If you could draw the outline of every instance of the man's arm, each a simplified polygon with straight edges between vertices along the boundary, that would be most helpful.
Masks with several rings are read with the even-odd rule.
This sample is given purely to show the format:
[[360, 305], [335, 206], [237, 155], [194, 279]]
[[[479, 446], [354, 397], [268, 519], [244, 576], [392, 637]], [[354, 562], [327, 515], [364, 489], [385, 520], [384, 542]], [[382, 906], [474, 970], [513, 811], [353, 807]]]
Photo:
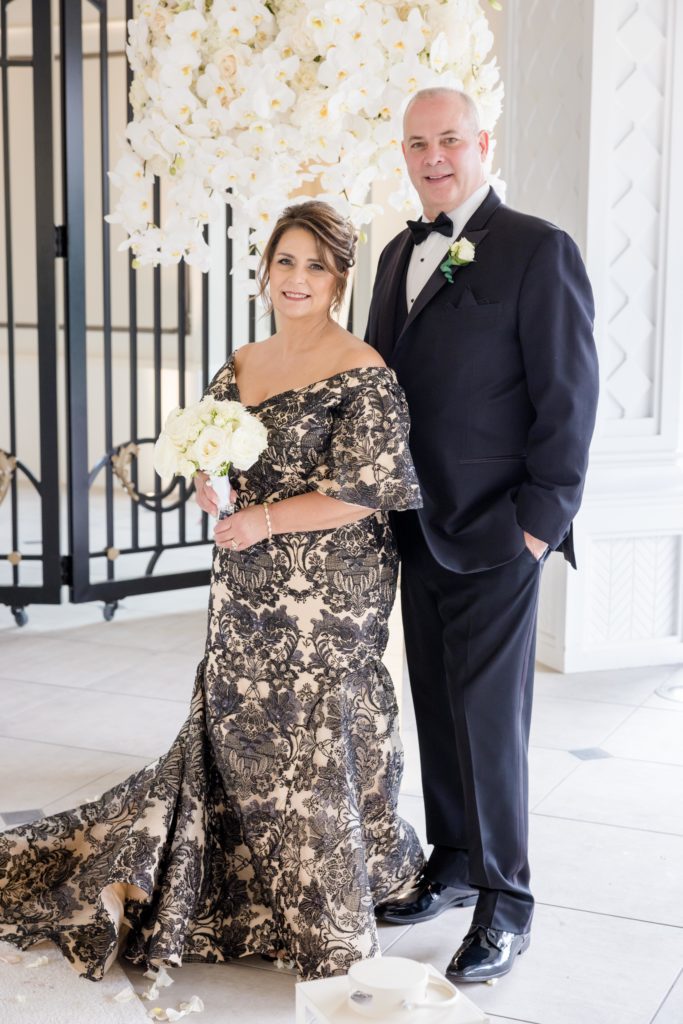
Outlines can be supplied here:
[[517, 520], [525, 532], [555, 548], [564, 537], [580, 505], [588, 459], [588, 450], [595, 422], [598, 392], [598, 365], [593, 333], [594, 306], [591, 288], [577, 247], [570, 237], [560, 230], [554, 230], [543, 238], [530, 260], [521, 287], [518, 310], [518, 327], [530, 398], [537, 415], [529, 431], [527, 449], [527, 479], [520, 489], [517, 500]]

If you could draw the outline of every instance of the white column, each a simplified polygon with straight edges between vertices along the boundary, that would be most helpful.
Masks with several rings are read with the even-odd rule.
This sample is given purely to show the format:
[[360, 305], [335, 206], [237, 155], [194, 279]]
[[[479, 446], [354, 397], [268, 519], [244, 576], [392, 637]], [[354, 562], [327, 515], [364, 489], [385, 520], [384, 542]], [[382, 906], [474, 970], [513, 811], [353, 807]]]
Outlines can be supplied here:
[[683, 6], [670, 0], [507, 0], [498, 44], [506, 87], [501, 152], [510, 205], [556, 222], [571, 233], [583, 250], [596, 296], [596, 334], [601, 366], [601, 403], [584, 503], [576, 523], [577, 574], [553, 556], [545, 569], [539, 625], [539, 660], [563, 671], [683, 662], [683, 282], [683, 199], [678, 181], [683, 177]]

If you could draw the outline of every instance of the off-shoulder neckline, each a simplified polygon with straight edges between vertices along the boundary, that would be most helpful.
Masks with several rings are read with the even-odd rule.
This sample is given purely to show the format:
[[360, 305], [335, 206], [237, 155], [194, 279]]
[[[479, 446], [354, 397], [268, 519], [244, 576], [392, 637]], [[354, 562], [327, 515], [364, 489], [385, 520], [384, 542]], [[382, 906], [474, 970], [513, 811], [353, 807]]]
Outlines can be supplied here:
[[[304, 392], [320, 384], [327, 383], [345, 376], [373, 371], [383, 373], [387, 373], [393, 378], [395, 373], [389, 366], [362, 366], [341, 371], [299, 387], [291, 388], [267, 397], [259, 403], [253, 404], [242, 403], [246, 409], [258, 409], [279, 398]], [[241, 401], [240, 391], [235, 372], [235, 353], [231, 353], [228, 362], [232, 379], [232, 383], [236, 389], [239, 401]]]

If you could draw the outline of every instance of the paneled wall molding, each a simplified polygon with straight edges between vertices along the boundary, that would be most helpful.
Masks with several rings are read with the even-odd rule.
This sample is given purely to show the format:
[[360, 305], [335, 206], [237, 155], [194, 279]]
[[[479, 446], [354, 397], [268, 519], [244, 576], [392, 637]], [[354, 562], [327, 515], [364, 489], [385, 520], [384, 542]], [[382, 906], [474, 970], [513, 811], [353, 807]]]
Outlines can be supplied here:
[[510, 0], [500, 50], [506, 89], [503, 167], [510, 205], [558, 223], [572, 234], [582, 247], [596, 296], [596, 334], [601, 366], [601, 401], [583, 507], [575, 525], [579, 572], [574, 572], [555, 557], [549, 560], [543, 581], [538, 650], [540, 661], [563, 671], [683, 662], [683, 289], [679, 283], [683, 257], [683, 197], [677, 183], [683, 175], [683, 8], [677, 0], [583, 0], [579, 2]]

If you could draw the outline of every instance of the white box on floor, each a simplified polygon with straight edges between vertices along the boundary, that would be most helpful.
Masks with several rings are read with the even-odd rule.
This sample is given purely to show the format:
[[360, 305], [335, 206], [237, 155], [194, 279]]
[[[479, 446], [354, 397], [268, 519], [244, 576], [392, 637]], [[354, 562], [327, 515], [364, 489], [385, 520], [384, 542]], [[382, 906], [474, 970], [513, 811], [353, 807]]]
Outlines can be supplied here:
[[[330, 978], [298, 983], [295, 988], [296, 1002], [295, 1024], [362, 1024], [370, 1019], [356, 1011], [348, 1004], [349, 980], [345, 975]], [[433, 1009], [417, 1008], [413, 1011], [405, 1010], [400, 1017], [401, 1024], [489, 1024], [489, 1017], [460, 992], [456, 1005], [440, 1010], [436, 1001]], [[431, 965], [426, 965], [433, 976], [443, 978]], [[398, 1015], [393, 1015], [392, 1022], [400, 1020]]]

